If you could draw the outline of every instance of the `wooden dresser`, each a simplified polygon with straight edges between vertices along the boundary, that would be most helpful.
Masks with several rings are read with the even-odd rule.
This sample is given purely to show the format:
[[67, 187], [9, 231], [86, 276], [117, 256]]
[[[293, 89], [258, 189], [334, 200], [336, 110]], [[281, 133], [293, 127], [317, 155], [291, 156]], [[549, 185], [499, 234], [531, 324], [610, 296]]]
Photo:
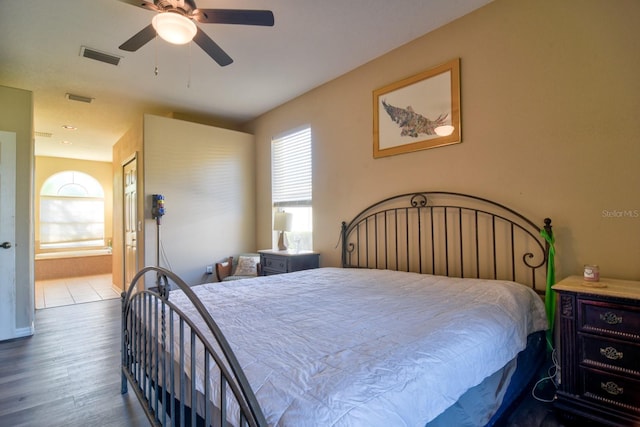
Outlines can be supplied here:
[[570, 276], [552, 287], [559, 294], [556, 323], [559, 328], [559, 343], [560, 383], [557, 392], [555, 406], [567, 419], [588, 419], [607, 426], [640, 426], [640, 282], [602, 278], [599, 283], [584, 282], [582, 276]]
[[261, 271], [261, 275], [269, 275], [285, 273], [315, 268], [319, 268], [319, 253], [311, 251], [293, 251], [259, 250], [260, 257]]

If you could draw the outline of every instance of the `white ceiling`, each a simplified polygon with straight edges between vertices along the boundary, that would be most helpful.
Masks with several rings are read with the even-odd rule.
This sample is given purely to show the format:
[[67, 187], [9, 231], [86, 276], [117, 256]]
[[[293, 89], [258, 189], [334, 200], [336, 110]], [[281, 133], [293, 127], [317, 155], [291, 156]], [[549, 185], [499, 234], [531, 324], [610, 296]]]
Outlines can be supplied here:
[[[231, 65], [221, 68], [196, 45], [173, 46], [159, 39], [152, 41], [136, 52], [121, 51], [117, 47], [148, 24], [154, 12], [116, 0], [0, 0], [0, 85], [31, 90], [34, 94], [34, 126], [36, 133], [36, 155], [111, 161], [111, 146], [146, 112], [161, 114], [172, 112], [210, 116], [227, 121], [242, 123], [490, 2], [483, 0], [196, 0], [197, 7], [205, 8], [268, 9], [274, 11], [275, 27], [260, 27], [213, 24], [198, 25], [234, 59]], [[123, 58], [116, 66], [80, 57], [82, 45]], [[66, 92], [93, 98], [92, 104], [66, 100]], [[62, 125], [75, 125], [78, 130], [64, 130]]]

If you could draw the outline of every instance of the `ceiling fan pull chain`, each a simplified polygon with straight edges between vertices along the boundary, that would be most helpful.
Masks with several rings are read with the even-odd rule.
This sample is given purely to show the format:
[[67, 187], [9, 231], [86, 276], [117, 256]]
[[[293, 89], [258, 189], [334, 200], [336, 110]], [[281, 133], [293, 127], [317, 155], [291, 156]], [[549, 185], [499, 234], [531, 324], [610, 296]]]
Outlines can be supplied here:
[[188, 51], [188, 75], [187, 88], [190, 89], [191, 83], [191, 79], [192, 51], [192, 46], [193, 42], [189, 42]]
[[158, 76], [159, 71], [158, 70], [158, 38], [156, 33], [156, 36], [154, 40], [154, 46], [155, 56], [154, 60], [155, 64], [154, 72], [155, 76]]

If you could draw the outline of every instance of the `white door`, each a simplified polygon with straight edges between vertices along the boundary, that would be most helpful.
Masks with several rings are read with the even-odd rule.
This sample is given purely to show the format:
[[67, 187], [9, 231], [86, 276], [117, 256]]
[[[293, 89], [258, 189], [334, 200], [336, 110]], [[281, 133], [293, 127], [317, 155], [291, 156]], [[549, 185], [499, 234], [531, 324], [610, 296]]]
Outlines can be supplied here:
[[124, 273], [125, 277], [124, 290], [127, 290], [133, 278], [138, 271], [137, 252], [137, 233], [138, 229], [137, 200], [137, 161], [135, 158], [125, 165], [123, 173], [124, 197]]
[[16, 286], [15, 253], [15, 212], [16, 172], [16, 133], [0, 131], [0, 340], [15, 338]]

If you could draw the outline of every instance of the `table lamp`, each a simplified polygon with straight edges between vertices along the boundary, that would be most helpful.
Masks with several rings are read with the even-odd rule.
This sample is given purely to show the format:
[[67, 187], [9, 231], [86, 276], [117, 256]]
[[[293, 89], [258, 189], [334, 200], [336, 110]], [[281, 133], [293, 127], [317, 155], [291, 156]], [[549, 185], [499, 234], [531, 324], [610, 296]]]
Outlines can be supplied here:
[[293, 214], [285, 212], [276, 212], [274, 216], [273, 230], [279, 231], [278, 250], [283, 251], [288, 249], [284, 242], [284, 231], [291, 231], [292, 225]]

